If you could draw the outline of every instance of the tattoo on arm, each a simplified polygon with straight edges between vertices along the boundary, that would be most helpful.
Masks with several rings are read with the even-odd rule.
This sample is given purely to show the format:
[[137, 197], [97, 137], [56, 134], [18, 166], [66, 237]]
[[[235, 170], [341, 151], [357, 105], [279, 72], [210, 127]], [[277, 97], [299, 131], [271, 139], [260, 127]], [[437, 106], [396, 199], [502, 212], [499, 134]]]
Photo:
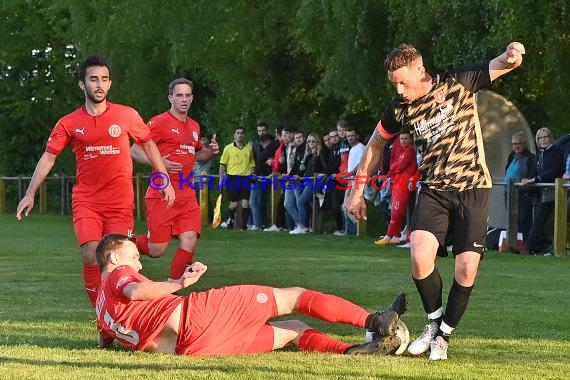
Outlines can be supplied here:
[[377, 129], [375, 129], [372, 136], [373, 139], [380, 144], [384, 145], [387, 140], [381, 136]]

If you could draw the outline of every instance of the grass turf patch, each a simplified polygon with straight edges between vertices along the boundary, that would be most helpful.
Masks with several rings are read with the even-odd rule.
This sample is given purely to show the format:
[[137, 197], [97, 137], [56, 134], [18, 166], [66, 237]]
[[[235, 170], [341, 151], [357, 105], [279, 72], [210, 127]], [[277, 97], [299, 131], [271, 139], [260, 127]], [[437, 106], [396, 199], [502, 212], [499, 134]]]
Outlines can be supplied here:
[[[485, 255], [467, 312], [451, 339], [448, 361], [431, 363], [426, 358], [398, 357], [347, 357], [340, 355], [301, 353], [291, 348], [267, 354], [201, 358], [131, 352], [119, 347], [106, 351], [96, 349], [94, 314], [83, 289], [79, 248], [76, 244], [70, 217], [33, 214], [18, 223], [13, 214], [0, 215], [0, 229], [3, 238], [0, 258], [0, 379], [145, 379], [166, 378], [227, 379], [373, 379], [382, 378], [441, 379], [564, 378], [570, 369], [567, 357], [570, 347], [567, 283], [570, 266], [568, 258], [522, 256], [489, 252]], [[299, 286], [336, 294], [374, 311], [385, 307], [399, 290], [408, 293], [408, 313], [403, 317], [414, 339], [425, 325], [425, 315], [410, 275], [409, 250], [374, 246], [370, 238], [343, 237], [320, 235], [291, 236], [285, 233], [215, 230], [205, 227], [195, 258], [209, 265], [208, 273], [191, 289], [197, 291], [234, 284], [253, 283], [280, 287]], [[363, 341], [363, 330], [350, 326], [329, 324], [303, 316], [294, 316], [340, 339], [355, 343]], [[142, 258], [144, 274], [156, 280], [166, 279], [172, 254], [177, 244], [173, 241], [168, 253], [161, 259]], [[444, 282], [444, 301], [453, 277], [453, 258], [438, 258], [438, 266]], [[142, 233], [145, 225], [139, 224], [136, 229]]]

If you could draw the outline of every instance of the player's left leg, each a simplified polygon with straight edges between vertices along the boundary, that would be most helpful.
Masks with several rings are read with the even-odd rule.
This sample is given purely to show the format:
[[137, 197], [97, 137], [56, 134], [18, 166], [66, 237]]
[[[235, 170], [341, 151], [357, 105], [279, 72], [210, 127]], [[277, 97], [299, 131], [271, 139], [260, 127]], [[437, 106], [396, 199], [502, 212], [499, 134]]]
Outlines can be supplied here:
[[481, 254], [476, 252], [468, 251], [457, 255], [455, 259], [455, 277], [448, 296], [447, 304], [444, 316], [434, 339], [431, 344], [430, 360], [443, 360], [447, 359], [447, 349], [450, 335], [457, 326], [467, 308], [476, 277]]
[[194, 231], [186, 231], [179, 234], [178, 237], [180, 244], [175, 253], [171, 262], [169, 278], [172, 279], [179, 279], [185, 271], [186, 267], [192, 264], [198, 240], [198, 234]]
[[297, 346], [301, 351], [314, 352], [325, 352], [354, 355], [355, 354], [375, 354], [384, 355], [392, 353], [397, 349], [400, 343], [399, 339], [395, 337], [385, 337], [366, 343], [353, 345], [336, 339], [322, 332], [312, 328], [303, 322], [296, 320], [285, 320], [268, 323], [272, 326], [274, 334], [274, 343], [273, 350], [278, 349], [290, 344]]
[[392, 307], [388, 310], [383, 312], [371, 313], [359, 306], [347, 300], [337, 296], [316, 291], [300, 288], [275, 288], [274, 293], [278, 314], [283, 315], [297, 312], [325, 321], [333, 323], [344, 323], [353, 325], [359, 327], [363, 327], [375, 332], [380, 336], [390, 336], [395, 335], [396, 328], [396, 324], [399, 318], [398, 311], [405, 311], [405, 297], [397, 296], [398, 302], [393, 302]]
[[185, 271], [186, 267], [192, 264], [201, 232], [200, 208], [196, 201], [190, 200], [181, 203], [179, 211], [174, 219], [173, 224], [172, 234], [178, 237], [179, 242], [179, 246], [175, 252], [171, 262], [169, 278], [174, 279], [179, 279]]
[[431, 347], [430, 360], [436, 360], [447, 359], [447, 347], [451, 333], [456, 328], [468, 306], [470, 296], [474, 286], [480, 261], [484, 253], [488, 212], [489, 189], [471, 189], [458, 193], [457, 201], [459, 206], [455, 208], [452, 217], [453, 223], [451, 232], [453, 237], [453, 252], [455, 256], [455, 276], [449, 293], [444, 316]]

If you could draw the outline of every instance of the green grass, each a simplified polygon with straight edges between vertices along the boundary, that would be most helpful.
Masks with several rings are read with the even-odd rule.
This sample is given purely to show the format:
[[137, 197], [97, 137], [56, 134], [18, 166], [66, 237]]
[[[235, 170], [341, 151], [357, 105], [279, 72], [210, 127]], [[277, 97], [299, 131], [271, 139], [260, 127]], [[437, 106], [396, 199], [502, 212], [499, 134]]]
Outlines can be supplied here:
[[[0, 252], [0, 379], [170, 379], [181, 378], [204, 379], [482, 379], [545, 379], [566, 378], [569, 372], [570, 330], [568, 283], [570, 264], [568, 258], [546, 257], [526, 257], [488, 252], [482, 263], [469, 308], [451, 341], [448, 362], [429, 362], [426, 358], [398, 357], [346, 357], [341, 355], [300, 353], [292, 349], [257, 355], [199, 358], [130, 352], [122, 348], [106, 351], [96, 349], [94, 314], [83, 290], [79, 249], [76, 244], [70, 217], [32, 215], [18, 223], [13, 214], [0, 214], [2, 245]], [[196, 286], [196, 290], [241, 283], [255, 283], [280, 287], [300, 286], [337, 294], [372, 310], [384, 307], [400, 289], [408, 293], [408, 313], [403, 318], [415, 337], [425, 325], [425, 317], [411, 277], [408, 250], [375, 247], [369, 238], [352, 238], [323, 235], [290, 236], [286, 234], [216, 230], [205, 228], [196, 258], [209, 266], [208, 272]], [[340, 339], [355, 343], [363, 340], [363, 332], [351, 326], [335, 325], [296, 316]], [[153, 260], [143, 257], [144, 274], [155, 279], [165, 279], [175, 243], [163, 259]], [[452, 279], [453, 258], [441, 258], [438, 263], [446, 292]], [[137, 230], [145, 231], [142, 223]]]

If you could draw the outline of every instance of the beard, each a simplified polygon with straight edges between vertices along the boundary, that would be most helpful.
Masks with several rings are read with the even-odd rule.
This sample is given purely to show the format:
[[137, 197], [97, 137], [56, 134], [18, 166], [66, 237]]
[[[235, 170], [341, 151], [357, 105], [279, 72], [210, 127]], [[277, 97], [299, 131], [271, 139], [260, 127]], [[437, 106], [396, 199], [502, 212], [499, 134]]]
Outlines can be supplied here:
[[95, 97], [97, 96], [93, 93], [88, 91], [84, 91], [86, 96], [92, 103], [97, 104], [104, 102], [106, 99], [106, 95], [101, 98]]

